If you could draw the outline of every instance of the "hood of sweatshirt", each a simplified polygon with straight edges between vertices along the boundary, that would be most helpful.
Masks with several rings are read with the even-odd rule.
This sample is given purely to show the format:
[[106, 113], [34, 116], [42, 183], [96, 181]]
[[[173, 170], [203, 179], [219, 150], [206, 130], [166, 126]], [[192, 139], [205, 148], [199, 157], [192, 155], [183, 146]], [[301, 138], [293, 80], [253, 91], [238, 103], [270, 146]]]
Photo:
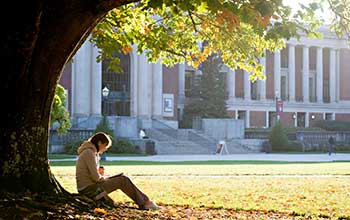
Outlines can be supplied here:
[[89, 149], [93, 150], [94, 154], [95, 152], [96, 154], [97, 150], [94, 144], [88, 141], [84, 141], [79, 147], [77, 150], [78, 154], [80, 154], [85, 150]]

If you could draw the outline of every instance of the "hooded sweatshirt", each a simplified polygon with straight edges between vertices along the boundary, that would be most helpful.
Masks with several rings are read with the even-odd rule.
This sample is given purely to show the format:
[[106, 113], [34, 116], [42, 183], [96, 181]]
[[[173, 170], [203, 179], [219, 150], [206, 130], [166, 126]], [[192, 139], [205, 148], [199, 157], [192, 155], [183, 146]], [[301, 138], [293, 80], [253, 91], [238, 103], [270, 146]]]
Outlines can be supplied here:
[[99, 160], [97, 152], [97, 150], [94, 144], [88, 141], [86, 141], [82, 143], [82, 144], [77, 150], [79, 155], [76, 164], [76, 180], [78, 192], [82, 190], [90, 185], [96, 184], [98, 182], [103, 181], [104, 177], [100, 175], [98, 171], [99, 165]]

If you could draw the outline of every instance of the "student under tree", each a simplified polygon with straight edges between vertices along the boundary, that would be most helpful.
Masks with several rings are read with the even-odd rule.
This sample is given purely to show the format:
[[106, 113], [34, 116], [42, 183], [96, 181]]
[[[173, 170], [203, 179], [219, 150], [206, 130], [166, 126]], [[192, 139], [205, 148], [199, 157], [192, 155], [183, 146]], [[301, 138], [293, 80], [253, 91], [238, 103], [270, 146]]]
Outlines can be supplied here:
[[78, 152], [79, 156], [76, 163], [76, 180], [78, 192], [95, 200], [105, 199], [110, 202], [112, 198], [108, 198], [108, 194], [118, 189], [121, 190], [137, 204], [140, 209], [152, 209], [154, 210], [162, 208], [151, 200], [133, 184], [129, 177], [126, 176], [121, 173], [110, 177], [106, 177], [103, 175], [104, 169], [100, 169], [99, 160], [99, 154], [103, 153], [111, 146], [112, 142], [111, 138], [106, 134], [102, 132], [98, 132], [91, 137], [78, 148]]

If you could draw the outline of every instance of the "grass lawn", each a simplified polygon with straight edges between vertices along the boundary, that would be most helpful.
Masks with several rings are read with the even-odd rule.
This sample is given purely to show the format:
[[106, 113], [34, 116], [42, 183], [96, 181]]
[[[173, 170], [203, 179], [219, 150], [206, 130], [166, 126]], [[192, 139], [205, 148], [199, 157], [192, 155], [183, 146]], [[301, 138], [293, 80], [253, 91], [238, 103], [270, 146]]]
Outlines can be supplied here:
[[[350, 162], [316, 163], [259, 162], [247, 161], [241, 162], [231, 161], [218, 161], [214, 164], [209, 162], [178, 163], [174, 164], [170, 163], [139, 162], [128, 163], [108, 162], [104, 163], [107, 175], [119, 172], [123, 172], [132, 179], [137, 186], [154, 200], [162, 204], [177, 205], [188, 205], [192, 207], [206, 207], [223, 208], [239, 210], [259, 210], [263, 211], [272, 210], [280, 212], [292, 212], [313, 217], [350, 218]], [[76, 192], [74, 164], [51, 163], [51, 168], [58, 179], [68, 191]], [[130, 201], [121, 191], [111, 193], [113, 200], [125, 202]]]

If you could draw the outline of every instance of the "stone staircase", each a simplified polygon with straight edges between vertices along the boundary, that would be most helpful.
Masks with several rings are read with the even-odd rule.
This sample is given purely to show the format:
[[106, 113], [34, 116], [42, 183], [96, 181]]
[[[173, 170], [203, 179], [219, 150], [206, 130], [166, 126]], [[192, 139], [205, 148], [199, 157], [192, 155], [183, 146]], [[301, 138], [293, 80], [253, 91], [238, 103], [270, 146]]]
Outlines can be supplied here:
[[[207, 136], [199, 130], [191, 129], [175, 129], [165, 125], [162, 127], [160, 122], [157, 122], [157, 126], [152, 126], [154, 127], [146, 130], [148, 137], [154, 141], [157, 153], [158, 154], [182, 155], [185, 154], [215, 154], [217, 144], [219, 140]], [[232, 139], [230, 140], [226, 140], [228, 150], [230, 154], [261, 152], [261, 145], [264, 140], [248, 139]]]
[[146, 132], [150, 139], [151, 139], [155, 142], [157, 154], [211, 154], [215, 152], [215, 146], [216, 146], [215, 142], [209, 140], [205, 141], [195, 141], [190, 138], [194, 135], [187, 129], [157, 129], [151, 128], [153, 129], [146, 129]]

